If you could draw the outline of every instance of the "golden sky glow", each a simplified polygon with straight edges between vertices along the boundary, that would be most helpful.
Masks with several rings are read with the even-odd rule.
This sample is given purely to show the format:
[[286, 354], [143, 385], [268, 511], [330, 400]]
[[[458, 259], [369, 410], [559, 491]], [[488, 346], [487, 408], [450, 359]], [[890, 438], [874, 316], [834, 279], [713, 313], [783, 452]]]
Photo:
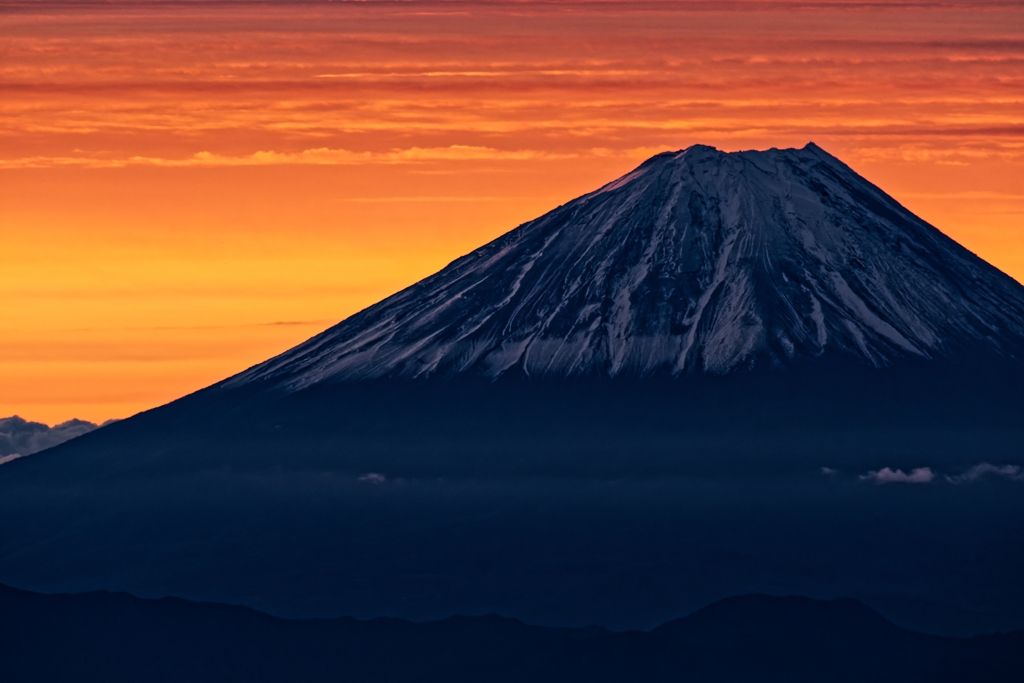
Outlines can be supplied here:
[[0, 279], [0, 413], [47, 421], [118, 418], [167, 401], [257, 363], [437, 269], [483, 242], [627, 171], [652, 153], [705, 142], [726, 150], [798, 146], [814, 140], [948, 234], [1019, 280], [1024, 280], [1024, 9], [1019, 3], [711, 2], [380, 2], [301, 4], [6, 3], [0, 2], [0, 226], [5, 252]]

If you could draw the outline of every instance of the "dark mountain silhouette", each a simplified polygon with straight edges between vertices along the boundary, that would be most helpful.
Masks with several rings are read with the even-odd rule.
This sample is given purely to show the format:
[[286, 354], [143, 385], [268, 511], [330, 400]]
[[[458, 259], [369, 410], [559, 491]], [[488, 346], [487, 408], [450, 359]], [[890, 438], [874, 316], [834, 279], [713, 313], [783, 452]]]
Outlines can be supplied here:
[[[858, 597], [901, 625], [951, 635], [1024, 627], [1024, 511], [1019, 480], [996, 474], [1024, 464], [1024, 287], [963, 249], [820, 148], [726, 154], [704, 146], [656, 156], [628, 175], [523, 226], [290, 351], [202, 391], [32, 456], [0, 465], [0, 581], [46, 592], [103, 588], [242, 604], [290, 617], [351, 615], [434, 619], [460, 613], [498, 612], [542, 624], [648, 628], [725, 596], [756, 592]], [[922, 470], [915, 483], [877, 485], [868, 472]]]
[[913, 683], [1018, 681], [1024, 674], [1024, 632], [959, 639], [928, 636], [898, 628], [862, 604], [853, 600], [821, 601], [793, 597], [743, 596], [721, 601], [650, 631], [617, 633], [598, 628], [557, 629], [534, 626], [498, 616], [456, 617], [424, 624], [394, 619], [282, 620], [247, 608], [174, 599], [142, 600], [123, 593], [98, 592], [76, 595], [43, 595], [0, 587], [0, 661], [4, 661], [4, 681], [41, 683], [72, 680], [85, 682], [234, 681], [372, 681], [376, 683], [446, 681], [657, 681], [771, 682], [865, 681]]

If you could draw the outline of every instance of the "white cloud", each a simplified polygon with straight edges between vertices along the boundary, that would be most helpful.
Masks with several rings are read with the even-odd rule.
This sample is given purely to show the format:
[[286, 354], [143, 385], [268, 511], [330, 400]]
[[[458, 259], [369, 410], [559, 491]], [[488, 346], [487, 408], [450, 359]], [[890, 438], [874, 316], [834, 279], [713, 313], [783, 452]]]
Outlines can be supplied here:
[[821, 467], [820, 469], [821, 473], [827, 476], [834, 476], [838, 474], [838, 470], [828, 467]]
[[90, 422], [79, 420], [72, 420], [50, 427], [42, 423], [28, 421], [16, 416], [0, 418], [0, 456], [7, 458], [0, 463], [9, 461], [14, 454], [30, 455], [54, 446], [96, 429], [97, 425]]
[[359, 481], [377, 485], [383, 484], [386, 480], [386, 477], [384, 475], [377, 473], [371, 472], [357, 478]]
[[952, 483], [957, 484], [969, 483], [989, 475], [1006, 478], [1015, 481], [1024, 481], [1024, 474], [1021, 467], [1016, 465], [1006, 465], [998, 466], [987, 463], [982, 463], [972, 467], [962, 474], [955, 476], [946, 476], [946, 479]]
[[929, 483], [935, 478], [935, 474], [930, 467], [914, 468], [909, 474], [904, 472], [900, 469], [893, 470], [889, 467], [885, 467], [880, 470], [874, 471], [870, 471], [866, 474], [860, 475], [859, 479], [871, 481], [877, 484], [900, 483]]
[[22, 454], [16, 453], [12, 453], [14, 454], [7, 455], [0, 457], [0, 465], [1, 465], [19, 458], [24, 457]]

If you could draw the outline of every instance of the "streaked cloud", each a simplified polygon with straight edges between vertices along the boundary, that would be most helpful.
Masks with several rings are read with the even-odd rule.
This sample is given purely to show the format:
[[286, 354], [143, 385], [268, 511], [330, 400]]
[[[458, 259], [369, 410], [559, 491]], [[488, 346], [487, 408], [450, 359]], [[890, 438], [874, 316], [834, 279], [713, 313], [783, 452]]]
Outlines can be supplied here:
[[452, 145], [447, 147], [429, 148], [414, 147], [378, 153], [324, 148], [309, 149], [298, 152], [259, 151], [243, 156], [230, 156], [202, 151], [184, 159], [173, 159], [137, 156], [126, 158], [54, 157], [32, 157], [20, 159], [0, 160], [0, 168], [46, 168], [58, 166], [73, 166], [87, 168], [120, 168], [137, 165], [165, 167], [254, 166], [279, 165], [352, 165], [409, 163], [447, 161], [508, 161], [576, 158], [575, 154], [562, 154], [533, 150], [502, 150], [485, 147], [461, 145]]

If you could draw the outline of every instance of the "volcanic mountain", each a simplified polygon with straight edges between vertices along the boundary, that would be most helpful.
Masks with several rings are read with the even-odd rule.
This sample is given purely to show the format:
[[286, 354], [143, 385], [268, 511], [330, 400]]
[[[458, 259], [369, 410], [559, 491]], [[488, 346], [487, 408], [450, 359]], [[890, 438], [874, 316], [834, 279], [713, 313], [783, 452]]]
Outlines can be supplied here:
[[420, 619], [493, 612], [542, 624], [646, 628], [727, 596], [754, 592], [860, 598], [903, 626], [952, 635], [1024, 627], [1024, 515], [1021, 504], [1024, 428], [1024, 287], [954, 242], [812, 143], [801, 149], [724, 153], [704, 145], [656, 156], [621, 178], [531, 221], [291, 350], [204, 390], [37, 454], [0, 465], [0, 583], [40, 591], [114, 590], [243, 604], [284, 616], [393, 616]]
[[657, 155], [632, 172], [500, 237], [415, 285], [359, 313], [305, 343], [224, 383], [227, 388], [263, 382], [295, 391], [317, 383], [389, 378], [419, 378], [471, 374], [492, 378], [515, 373], [537, 378], [682, 376], [697, 373], [721, 374], [765, 364], [779, 366], [828, 354], [852, 356], [869, 366], [882, 367], [904, 360], [984, 353], [1024, 361], [1024, 287], [955, 243], [820, 148], [810, 143], [805, 148], [727, 154], [705, 145]]

